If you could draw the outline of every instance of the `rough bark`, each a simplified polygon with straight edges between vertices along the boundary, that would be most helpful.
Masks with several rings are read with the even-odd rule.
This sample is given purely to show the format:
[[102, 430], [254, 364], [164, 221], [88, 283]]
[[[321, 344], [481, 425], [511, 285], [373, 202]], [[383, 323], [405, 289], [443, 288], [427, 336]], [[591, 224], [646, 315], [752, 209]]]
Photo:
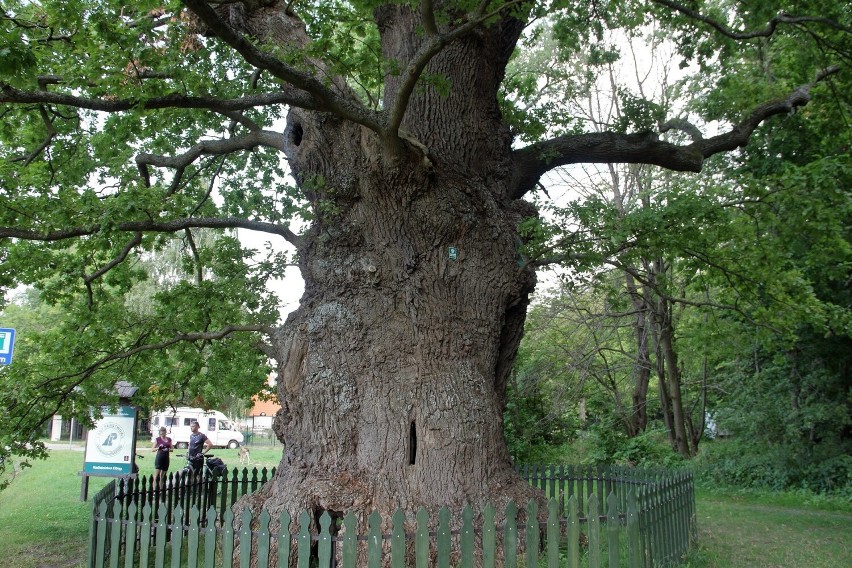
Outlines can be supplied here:
[[[510, 499], [522, 504], [537, 494], [513, 472], [502, 431], [507, 379], [518, 347], [535, 273], [518, 260], [518, 224], [536, 211], [524, 202], [507, 198], [510, 176], [511, 136], [502, 123], [495, 96], [504, 66], [492, 56], [505, 40], [495, 28], [455, 41], [430, 62], [429, 71], [450, 77], [453, 89], [446, 97], [427, 87], [413, 94], [402, 127], [427, 149], [427, 161], [420, 146], [406, 145], [403, 152], [390, 155], [379, 134], [328, 113], [292, 109], [285, 132], [284, 149], [295, 176], [312, 203], [316, 217], [298, 252], [306, 289], [300, 305], [272, 341], [282, 407], [273, 428], [286, 447], [275, 478], [243, 505], [268, 509], [275, 519], [281, 510], [365, 514], [377, 509], [387, 518], [399, 506], [412, 517], [420, 506], [435, 511], [444, 504], [459, 511], [465, 503], [481, 508], [489, 500], [499, 509]], [[385, 55], [405, 60], [416, 47], [418, 18], [406, 7], [392, 6], [378, 14]], [[388, 79], [386, 97], [393, 98], [399, 79]]]
[[[273, 336], [270, 352], [277, 364], [281, 408], [274, 429], [286, 446], [276, 477], [242, 506], [268, 509], [275, 519], [280, 510], [343, 513], [389, 512], [400, 506], [412, 516], [417, 507], [503, 505], [508, 499], [521, 503], [537, 495], [513, 473], [501, 430], [507, 379], [514, 360], [536, 275], [519, 255], [519, 222], [537, 212], [522, 199], [544, 172], [567, 163], [626, 161], [656, 164], [678, 170], [697, 171], [707, 156], [744, 144], [760, 120], [807, 102], [807, 89], [781, 102], [758, 109], [731, 133], [685, 146], [671, 145], [651, 133], [563, 136], [515, 151], [496, 101], [505, 66], [523, 27], [522, 12], [485, 14], [492, 4], [483, 2], [472, 14], [448, 12], [446, 20], [433, 17], [443, 2], [424, 2], [417, 11], [406, 5], [384, 5], [374, 11], [384, 58], [399, 62], [403, 72], [385, 76], [382, 111], [362, 106], [341, 77], [333, 77], [321, 61], [284, 62], [265, 52], [243, 34], [282, 46], [303, 47], [308, 42], [304, 27], [285, 1], [267, 0], [210, 5], [200, 0], [186, 0], [207, 33], [225, 41], [251, 65], [283, 82], [281, 100], [294, 105], [282, 141], [260, 137], [263, 144], [282, 149], [316, 216], [309, 230], [302, 236], [286, 235], [296, 245], [306, 289], [299, 308]], [[419, 78], [425, 73], [445, 78], [452, 87], [444, 96]], [[3, 88], [3, 96], [20, 100], [30, 95]], [[658, 325], [662, 341], [667, 328]]]
[[[284, 508], [360, 512], [446, 505], [522, 502], [535, 493], [512, 472], [501, 429], [507, 378], [517, 351], [535, 273], [519, 256], [519, 223], [536, 211], [522, 200], [545, 172], [570, 163], [626, 161], [655, 164], [675, 170], [698, 171], [706, 157], [742, 146], [762, 121], [808, 103], [812, 83], [755, 109], [726, 133], [679, 147], [651, 133], [564, 135], [516, 150], [498, 107], [498, 86], [533, 2], [468, 2], [469, 14], [458, 13], [457, 3], [434, 0], [416, 4], [421, 12], [404, 3], [381, 6], [375, 12], [384, 57], [399, 63], [402, 73], [386, 75], [380, 111], [362, 104], [340, 76], [301, 49], [310, 42], [296, 2], [282, 0], [182, 1], [195, 18], [173, 15], [162, 21], [224, 43], [279, 90], [228, 98], [179, 92], [119, 97], [62, 84], [71, 78], [41, 75], [36, 91], [0, 81], [0, 104], [68, 107], [110, 113], [202, 108], [224, 115], [248, 131], [223, 140], [202, 140], [175, 157], [139, 153], [136, 164], [147, 186], [151, 167], [176, 169], [170, 199], [184, 182], [181, 171], [200, 157], [247, 151], [260, 145], [282, 150], [315, 214], [308, 233], [299, 236], [280, 224], [234, 218], [165, 218], [147, 215], [109, 228], [130, 233], [174, 232], [196, 227], [249, 228], [280, 235], [297, 247], [306, 289], [301, 306], [273, 336], [267, 352], [277, 361], [282, 408], [274, 429], [286, 445], [277, 478], [244, 505], [277, 512]], [[28, 221], [24, 227], [0, 227], [0, 236], [47, 242], [84, 237], [105, 229], [97, 223], [79, 227], [33, 227]], [[255, 125], [243, 112], [262, 105], [292, 105], [284, 137]], [[235, 331], [268, 331], [254, 326], [233, 326], [217, 332], [189, 334], [102, 358], [85, 373], [113, 360], [182, 341], [222, 338]], [[40, 109], [49, 136], [19, 160], [29, 165], [56, 140], [44, 107]], [[424, 72], [448, 80], [450, 92], [443, 96], [422, 79]], [[106, 270], [120, 263], [140, 240], [137, 235]], [[817, 74], [816, 82], [840, 70], [834, 66]], [[671, 329], [660, 328], [660, 338], [671, 341]], [[83, 278], [101, 277], [101, 270]]]

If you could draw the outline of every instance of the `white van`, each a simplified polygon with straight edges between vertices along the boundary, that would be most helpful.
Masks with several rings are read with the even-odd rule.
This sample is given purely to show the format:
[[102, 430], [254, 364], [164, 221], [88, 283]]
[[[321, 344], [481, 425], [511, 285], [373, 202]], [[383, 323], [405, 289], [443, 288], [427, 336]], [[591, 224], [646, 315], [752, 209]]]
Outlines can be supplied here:
[[176, 448], [187, 448], [191, 431], [190, 427], [193, 421], [197, 421], [200, 427], [199, 431], [205, 434], [211, 441], [214, 447], [225, 447], [233, 449], [239, 447], [244, 441], [243, 434], [237, 430], [233, 422], [221, 412], [213, 410], [207, 411], [200, 408], [178, 407], [156, 412], [152, 414], [150, 422], [150, 430], [153, 442], [159, 434], [160, 427], [165, 427]]

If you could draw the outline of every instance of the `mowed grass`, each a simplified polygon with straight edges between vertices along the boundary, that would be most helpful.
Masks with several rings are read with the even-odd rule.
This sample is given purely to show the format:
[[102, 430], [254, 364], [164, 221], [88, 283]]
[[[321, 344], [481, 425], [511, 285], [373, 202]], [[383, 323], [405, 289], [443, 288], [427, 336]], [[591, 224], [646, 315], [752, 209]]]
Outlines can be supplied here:
[[[13, 566], [22, 568], [39, 567], [70, 567], [80, 565], [86, 557], [86, 542], [91, 504], [80, 502], [81, 478], [75, 473], [83, 469], [83, 453], [78, 451], [57, 451], [46, 461], [36, 461], [31, 468], [26, 468], [19, 472], [11, 485], [0, 493], [0, 557], [4, 566]], [[89, 486], [94, 493], [106, 484], [106, 479], [95, 479]]]
[[[759, 497], [699, 490], [697, 497], [699, 543], [682, 564], [688, 568], [831, 568], [852, 566], [852, 514], [848, 503], [837, 508], [836, 503], [805, 504], [797, 496], [769, 494]], [[47, 461], [34, 462], [33, 467], [22, 470], [8, 489], [0, 492], [0, 565], [18, 568], [81, 568], [86, 560], [88, 531], [91, 503], [79, 501], [83, 455], [82, 451], [54, 450]], [[281, 453], [280, 447], [253, 447], [251, 467], [270, 468], [278, 465]], [[137, 449], [146, 458], [138, 460], [141, 474], [153, 472], [153, 457], [146, 442]], [[232, 468], [242, 468], [238, 461], [238, 450], [217, 450], [215, 452]], [[102, 478], [91, 478], [90, 497], [109, 480]], [[182, 458], [173, 457], [171, 471], [182, 468]]]
[[[825, 510], [817, 506], [791, 503], [790, 495], [744, 496], [699, 490], [697, 498], [698, 545], [683, 565], [689, 568], [829, 568], [852, 567], [852, 513], [847, 511]], [[837, 507], [827, 503], [829, 509]]]
[[[0, 566], [19, 568], [74, 568], [85, 565], [91, 504], [80, 500], [81, 478], [78, 474], [83, 468], [84, 452], [64, 449], [51, 451], [48, 460], [32, 462], [32, 467], [20, 470], [8, 488], [0, 492]], [[251, 468], [276, 467], [282, 452], [279, 448], [251, 449]], [[142, 475], [153, 474], [153, 456], [146, 441], [137, 447], [137, 452], [145, 458], [137, 460]], [[230, 469], [237, 467], [242, 470], [238, 460], [238, 450], [217, 449], [212, 452], [224, 459]], [[108, 482], [112, 478], [90, 478], [89, 499]], [[183, 458], [172, 457], [170, 471], [177, 471], [183, 467]]]

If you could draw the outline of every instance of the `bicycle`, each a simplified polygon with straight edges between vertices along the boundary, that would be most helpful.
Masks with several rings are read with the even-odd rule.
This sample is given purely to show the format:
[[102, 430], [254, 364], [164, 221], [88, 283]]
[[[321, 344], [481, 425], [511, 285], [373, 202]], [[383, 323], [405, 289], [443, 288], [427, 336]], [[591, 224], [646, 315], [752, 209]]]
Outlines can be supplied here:
[[227, 468], [224, 462], [213, 454], [205, 454], [201, 453], [191, 458], [185, 454], [178, 454], [177, 457], [186, 457], [186, 463], [182, 471], [183, 475], [188, 475], [194, 477], [200, 474], [203, 481], [214, 479], [221, 476], [226, 472]]
[[186, 457], [186, 464], [176, 477], [174, 498], [181, 503], [182, 508], [187, 511], [193, 506], [197, 506], [200, 511], [207, 511], [209, 507], [215, 506], [220, 492], [221, 481], [226, 479], [226, 466], [223, 461], [212, 454], [200, 454], [191, 459], [185, 454], [179, 454], [175, 457]]

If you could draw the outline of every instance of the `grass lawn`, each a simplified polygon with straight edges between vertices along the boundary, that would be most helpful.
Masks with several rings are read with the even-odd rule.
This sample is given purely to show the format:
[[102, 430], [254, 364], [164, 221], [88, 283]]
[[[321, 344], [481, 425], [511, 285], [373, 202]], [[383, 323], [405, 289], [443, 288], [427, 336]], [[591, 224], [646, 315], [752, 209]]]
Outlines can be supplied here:
[[[745, 496], [700, 490], [697, 496], [699, 545], [686, 559], [684, 566], [691, 568], [833, 568], [852, 565], [852, 515], [849, 504], [841, 504], [841, 510], [830, 510], [832, 503], [803, 504], [804, 498], [789, 495]], [[91, 503], [80, 501], [80, 477], [76, 474], [82, 469], [83, 455], [82, 451], [58, 450], [51, 452], [50, 458], [20, 472], [9, 488], [0, 493], [0, 565], [18, 568], [55, 568], [84, 566]], [[280, 448], [251, 448], [252, 467], [274, 467], [280, 458]], [[141, 474], [153, 472], [153, 457], [146, 443], [138, 448], [145, 459], [139, 461]], [[215, 450], [231, 468], [239, 466], [237, 450]], [[90, 484], [90, 497], [106, 483], [106, 479], [93, 478]], [[182, 467], [181, 457], [172, 459], [172, 471]]]
[[825, 510], [816, 506], [796, 504], [787, 496], [741, 496], [700, 490], [697, 495], [697, 513], [699, 543], [697, 549], [691, 553], [685, 565], [690, 568], [806, 568], [834, 568], [852, 566], [852, 513], [847, 511]]
[[[0, 493], [0, 556], [3, 560], [3, 565], [23, 568], [36, 567], [69, 567], [78, 565], [86, 558], [86, 541], [91, 504], [80, 502], [81, 478], [75, 474], [83, 468], [83, 453], [79, 451], [57, 451], [46, 461], [40, 461], [20, 472], [10, 486]], [[95, 492], [105, 485], [106, 479], [95, 479], [90, 485], [90, 490]]]
[[[82, 469], [84, 455], [79, 445], [77, 450], [52, 450], [47, 461], [35, 461], [32, 467], [21, 470], [10, 486], [0, 493], [0, 566], [19, 568], [69, 568], [83, 566], [86, 558], [91, 502], [80, 502], [81, 478], [78, 474]], [[252, 467], [277, 467], [281, 454], [280, 448], [251, 449]], [[145, 458], [137, 461], [142, 475], [153, 474], [153, 456], [147, 441], [136, 449]], [[212, 452], [224, 459], [229, 469], [239, 465], [238, 450], [217, 449]], [[109, 478], [90, 478], [89, 491], [90, 498], [108, 482]], [[175, 472], [182, 467], [184, 459], [174, 456], [170, 470]]]

